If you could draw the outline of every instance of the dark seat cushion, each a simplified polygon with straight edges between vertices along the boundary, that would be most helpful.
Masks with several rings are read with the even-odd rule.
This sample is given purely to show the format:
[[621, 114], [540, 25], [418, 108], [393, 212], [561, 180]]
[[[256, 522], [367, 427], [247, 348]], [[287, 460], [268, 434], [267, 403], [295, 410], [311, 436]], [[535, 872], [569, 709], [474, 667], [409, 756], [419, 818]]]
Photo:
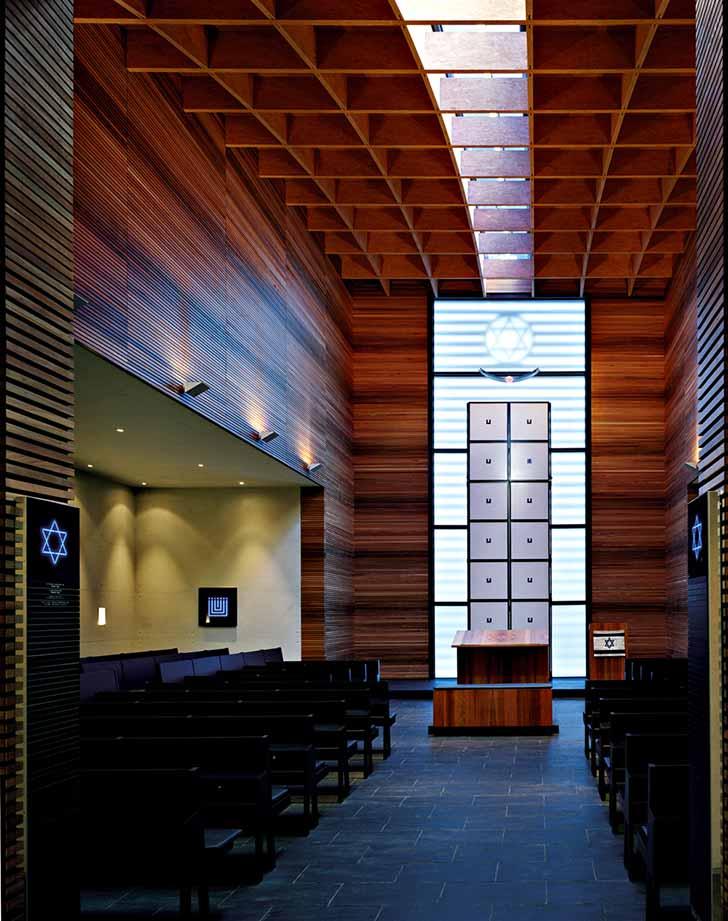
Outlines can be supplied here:
[[156, 674], [156, 663], [154, 657], [135, 657], [122, 660], [122, 686], [126, 688], [142, 688], [148, 683], [154, 681]]
[[122, 673], [122, 663], [121, 659], [109, 659], [82, 663], [81, 668], [82, 673], [85, 674], [101, 671], [113, 671], [117, 676], [117, 682], [118, 686], [122, 685], [123, 678]]
[[82, 673], [80, 677], [80, 698], [81, 702], [90, 700], [98, 693], [118, 690], [118, 677], [116, 672], [112, 670], [99, 670], [95, 671]]
[[243, 652], [244, 662], [245, 666], [262, 666], [266, 665], [263, 650], [259, 650], [257, 651]]
[[159, 664], [160, 677], [163, 683], [183, 683], [186, 676], [190, 677], [194, 674], [192, 660], [175, 660], [177, 661], [164, 662]]
[[236, 653], [225, 655], [220, 657], [220, 671], [236, 671], [241, 670], [244, 666], [244, 657], [242, 653]]
[[216, 674], [220, 669], [220, 656], [205, 656], [207, 657], [196, 658], [192, 660], [193, 672], [195, 676], [208, 676]]
[[282, 647], [276, 647], [274, 648], [260, 650], [260, 652], [263, 656], [264, 661], [267, 665], [268, 662], [284, 662]]

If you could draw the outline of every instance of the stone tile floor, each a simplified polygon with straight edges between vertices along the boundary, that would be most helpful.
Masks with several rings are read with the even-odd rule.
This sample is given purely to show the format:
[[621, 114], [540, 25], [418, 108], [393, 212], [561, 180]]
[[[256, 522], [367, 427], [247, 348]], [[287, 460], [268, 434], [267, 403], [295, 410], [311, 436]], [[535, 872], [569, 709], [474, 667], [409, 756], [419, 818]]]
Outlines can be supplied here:
[[[280, 837], [278, 866], [257, 885], [229, 884], [212, 888], [213, 911], [224, 921], [537, 921], [643, 921], [644, 886], [628, 882], [622, 863], [622, 838], [612, 834], [582, 751], [582, 701], [565, 699], [553, 702], [561, 734], [548, 738], [432, 738], [426, 734], [431, 712], [431, 701], [398, 700], [393, 755], [366, 780], [359, 782], [343, 804], [324, 803], [320, 825], [307, 837]], [[82, 896], [83, 917], [170, 917], [176, 905], [175, 892], [137, 889], [129, 891], [85, 891]]]

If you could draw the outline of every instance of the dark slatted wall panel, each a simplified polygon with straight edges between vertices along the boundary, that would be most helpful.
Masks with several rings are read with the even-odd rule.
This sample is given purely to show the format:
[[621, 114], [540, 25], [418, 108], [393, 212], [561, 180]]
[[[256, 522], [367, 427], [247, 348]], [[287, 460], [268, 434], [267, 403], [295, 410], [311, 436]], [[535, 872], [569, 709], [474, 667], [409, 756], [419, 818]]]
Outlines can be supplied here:
[[698, 455], [697, 408], [697, 319], [695, 242], [693, 237], [685, 251], [665, 305], [665, 397], [666, 529], [666, 566], [667, 588], [666, 608], [669, 654], [682, 657], [687, 654], [687, 558], [685, 544], [688, 486], [694, 475], [685, 464], [697, 464]]
[[[42, 850], [43, 836], [40, 820], [52, 827], [63, 799], [70, 808], [77, 755], [77, 635], [62, 637], [65, 656], [48, 654], [48, 630], [35, 630], [25, 663], [21, 627], [16, 622], [15, 587], [15, 524], [12, 494], [36, 495], [66, 501], [71, 497], [73, 436], [72, 281], [72, 3], [62, 0], [31, 4], [13, 0], [6, 5], [4, 122], [5, 144], [5, 232], [4, 311], [2, 322], [2, 471], [3, 547], [0, 664], [2, 707], [0, 711], [0, 765], [3, 801], [2, 916], [11, 920], [25, 915], [24, 877], [27, 869], [33, 897], [49, 890], [47, 868], [26, 859], [28, 851], [19, 820], [26, 810], [31, 856]], [[78, 899], [71, 869], [53, 894], [58, 914], [64, 914]], [[22, 743], [24, 732], [32, 737], [35, 754], [26, 764], [27, 782], [23, 790], [16, 742]], [[39, 721], [23, 727], [20, 700], [38, 714]], [[33, 805], [53, 788], [58, 795], [48, 799], [42, 816]], [[40, 774], [38, 764], [53, 753], [53, 773]], [[31, 899], [32, 917], [41, 917], [42, 901]], [[69, 816], [67, 843], [73, 845], [73, 821]], [[65, 863], [59, 853], [59, 869]]]
[[[315, 476], [326, 488], [315, 512], [303, 498], [303, 572], [304, 644], [308, 654], [349, 655], [351, 647], [352, 610], [351, 599], [353, 484], [351, 465], [351, 302], [340, 280], [297, 214], [285, 208], [277, 188], [259, 177], [249, 154], [225, 149], [221, 124], [215, 116], [184, 114], [176, 78], [126, 72], [121, 34], [113, 27], [76, 26], [76, 285], [80, 299], [74, 328], [80, 341], [163, 391], [185, 379], [204, 379], [211, 389], [189, 405], [246, 440], [257, 430], [274, 429], [282, 436], [263, 448], [300, 471], [314, 459], [324, 464]], [[316, 531], [323, 544], [315, 548]]]
[[[725, 290], [726, 267], [725, 234], [726, 215], [724, 195], [726, 130], [724, 9], [719, 0], [696, 0], [697, 132], [697, 302], [699, 367], [698, 387], [700, 458], [700, 490], [726, 489], [726, 329]], [[723, 662], [728, 661], [728, 526], [725, 500], [722, 509], [723, 614], [722, 618]], [[728, 902], [728, 874], [726, 870], [725, 843], [728, 838], [728, 746], [723, 747], [723, 834], [724, 850], [722, 888], [724, 909]], [[728, 673], [724, 664], [723, 686], [723, 736], [728, 728]]]
[[638, 656], [659, 656], [667, 653], [665, 614], [665, 425], [664, 344], [663, 340], [664, 304], [660, 301], [595, 300], [591, 302], [592, 471], [592, 620], [629, 623], [630, 652]]
[[429, 577], [428, 568], [428, 449], [428, 305], [425, 297], [354, 298], [354, 423], [355, 517], [355, 653], [362, 657], [381, 656], [385, 676], [427, 677], [428, 673]]

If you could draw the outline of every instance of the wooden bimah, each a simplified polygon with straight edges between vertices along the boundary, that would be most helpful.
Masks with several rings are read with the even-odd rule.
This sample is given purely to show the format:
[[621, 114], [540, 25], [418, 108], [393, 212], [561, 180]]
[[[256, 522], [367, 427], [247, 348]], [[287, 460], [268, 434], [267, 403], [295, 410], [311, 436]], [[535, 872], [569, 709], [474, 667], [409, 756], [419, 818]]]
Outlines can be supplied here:
[[429, 731], [435, 735], [461, 734], [554, 734], [559, 728], [553, 723], [549, 657], [549, 637], [546, 631], [522, 630], [505, 630], [493, 631], [469, 630], [457, 632], [452, 645], [457, 651], [457, 686], [435, 688], [433, 695], [433, 723]]

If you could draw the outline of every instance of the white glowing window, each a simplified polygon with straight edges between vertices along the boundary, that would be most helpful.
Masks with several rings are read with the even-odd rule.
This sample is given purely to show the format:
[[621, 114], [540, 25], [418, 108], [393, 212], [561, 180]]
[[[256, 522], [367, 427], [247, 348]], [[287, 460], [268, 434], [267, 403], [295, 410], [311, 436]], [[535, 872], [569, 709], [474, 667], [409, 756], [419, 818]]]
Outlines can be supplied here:
[[[552, 588], [552, 645], [554, 678], [585, 675], [586, 585], [586, 436], [588, 425], [586, 393], [586, 327], [584, 301], [489, 300], [435, 301], [433, 323], [432, 439], [433, 498], [433, 571], [435, 673], [439, 677], [455, 676], [455, 657], [450, 645], [455, 631], [467, 625], [467, 505], [466, 488], [467, 402], [550, 401], [551, 407], [552, 465]], [[540, 368], [543, 374], [513, 385], [480, 376], [479, 368], [514, 371]]]

